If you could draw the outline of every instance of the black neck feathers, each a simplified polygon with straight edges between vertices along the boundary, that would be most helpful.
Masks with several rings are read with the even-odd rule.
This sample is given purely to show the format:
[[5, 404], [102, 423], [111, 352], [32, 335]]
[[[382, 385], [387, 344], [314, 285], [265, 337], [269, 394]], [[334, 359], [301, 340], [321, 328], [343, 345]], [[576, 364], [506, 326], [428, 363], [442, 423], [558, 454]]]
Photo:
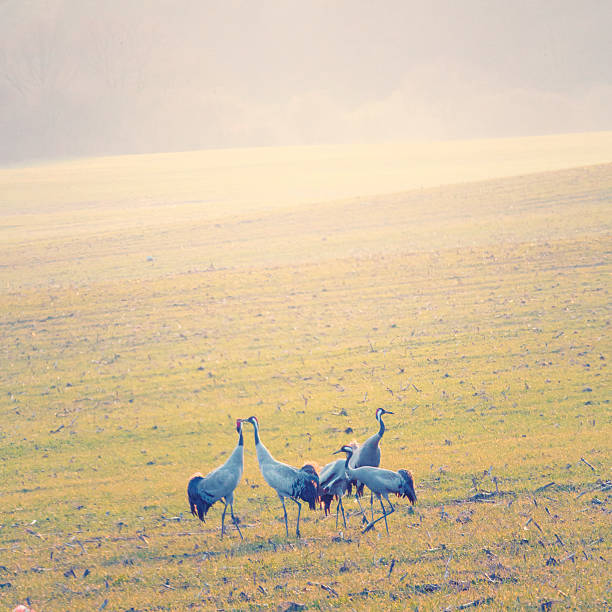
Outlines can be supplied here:
[[238, 446], [242, 446], [244, 445], [243, 436], [243, 431], [241, 426], [239, 432], [239, 437]]
[[385, 426], [383, 420], [383, 414], [381, 413], [378, 418], [378, 419], [380, 426], [378, 434], [379, 437], [382, 437], [385, 431]]
[[255, 423], [254, 428], [254, 435], [255, 445], [257, 445], [261, 442], [260, 441], [258, 430], [258, 427]]

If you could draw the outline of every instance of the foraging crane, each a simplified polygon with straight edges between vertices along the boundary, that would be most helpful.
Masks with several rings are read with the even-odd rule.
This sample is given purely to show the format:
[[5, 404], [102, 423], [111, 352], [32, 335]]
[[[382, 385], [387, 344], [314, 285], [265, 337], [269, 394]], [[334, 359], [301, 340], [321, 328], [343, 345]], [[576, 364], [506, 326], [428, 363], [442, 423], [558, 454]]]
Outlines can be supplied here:
[[[346, 453], [345, 469], [348, 479], [362, 483], [370, 489], [372, 493], [376, 495], [380, 502], [383, 512], [383, 516], [371, 521], [361, 533], [364, 533], [372, 528], [376, 522], [384, 519], [388, 534], [387, 516], [394, 512], [395, 508], [390, 501], [388, 495], [393, 492], [400, 497], [407, 497], [413, 505], [417, 499], [414, 489], [414, 483], [411, 473], [400, 468], [397, 472], [370, 466], [355, 468], [350, 468], [350, 462], [354, 454], [353, 446], [345, 445], [333, 454], [342, 452]], [[382, 502], [383, 496], [390, 507], [390, 512], [386, 510]]]
[[[392, 414], [394, 413], [383, 408], [378, 408], [375, 413], [375, 417], [379, 424], [379, 430], [354, 451], [350, 464], [352, 468], [357, 468], [365, 466], [377, 467], [380, 465], [381, 455], [379, 444], [382, 437], [385, 431], [385, 426], [382, 417], [385, 414]], [[363, 492], [363, 484], [358, 486], [353, 482], [349, 482], [349, 494], [354, 483], [356, 486], [356, 498], [363, 513], [359, 499]], [[373, 497], [371, 494], [371, 503], [372, 521], [374, 517], [373, 502]]]
[[[336, 529], [338, 526], [339, 511], [341, 509], [345, 528], [347, 526], [345, 514], [342, 502], [342, 497], [349, 487], [349, 480], [346, 475], [345, 464], [345, 459], [339, 459], [329, 463], [322, 468], [319, 477], [320, 498], [323, 502], [324, 506], [325, 516], [329, 513], [332, 499], [337, 496], [338, 501], [336, 513]], [[350, 445], [355, 451], [358, 445], [353, 441]]]
[[315, 470], [309, 464], [300, 469], [275, 460], [261, 441], [259, 435], [259, 425], [256, 417], [252, 416], [245, 420], [253, 425], [257, 459], [265, 482], [276, 491], [282, 503], [287, 537], [289, 536], [287, 513], [285, 505], [285, 498], [289, 498], [297, 504], [298, 508], [296, 531], [296, 537], [300, 537], [299, 525], [301, 509], [301, 505], [298, 498], [308, 503], [311, 510], [315, 510], [315, 503], [317, 499], [317, 487], [319, 480]]
[[242, 419], [237, 419], [236, 424], [236, 429], [239, 434], [238, 444], [225, 463], [214, 470], [204, 477], [199, 473], [194, 474], [189, 481], [187, 490], [189, 503], [192, 514], [204, 522], [204, 517], [212, 505], [222, 498], [225, 504], [221, 519], [221, 538], [224, 533], [224, 520], [228, 505], [230, 506], [231, 517], [242, 539], [243, 537], [233, 510], [233, 494], [243, 474], [243, 454], [244, 448], [242, 426]]

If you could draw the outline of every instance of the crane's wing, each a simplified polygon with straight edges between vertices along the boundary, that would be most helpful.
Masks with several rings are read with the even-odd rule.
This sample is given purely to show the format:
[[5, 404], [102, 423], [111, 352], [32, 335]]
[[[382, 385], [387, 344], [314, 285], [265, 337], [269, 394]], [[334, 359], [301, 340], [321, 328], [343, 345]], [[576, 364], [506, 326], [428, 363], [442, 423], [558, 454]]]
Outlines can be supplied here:
[[337, 461], [333, 461], [327, 464], [321, 469], [319, 477], [321, 486], [323, 486], [323, 483], [327, 481], [334, 473], [334, 469], [338, 461], [340, 461], [344, 462], [344, 460], [337, 460]]
[[344, 469], [345, 459], [339, 459], [328, 464], [323, 467], [319, 476], [320, 486], [323, 489], [327, 489], [332, 487], [338, 479], [342, 479], [345, 478], [345, 471]]
[[378, 467], [380, 464], [381, 452], [379, 447], [379, 443], [382, 438], [376, 433], [369, 438], [357, 448], [353, 455], [349, 464], [352, 467], [371, 466]]
[[206, 493], [209, 498], [216, 500], [231, 494], [236, 487], [240, 479], [241, 473], [234, 470], [224, 469], [220, 468], [216, 469], [205, 477], [200, 482], [198, 486], [199, 490]]
[[404, 480], [398, 473], [388, 470], [368, 466], [364, 466], [351, 471], [351, 475], [364, 484], [371, 490], [376, 493], [381, 493], [398, 492], [403, 485]]
[[299, 471], [293, 467], [275, 460], [266, 462], [260, 466], [264, 480], [273, 488], [283, 495], [290, 497], [292, 484], [296, 477]]

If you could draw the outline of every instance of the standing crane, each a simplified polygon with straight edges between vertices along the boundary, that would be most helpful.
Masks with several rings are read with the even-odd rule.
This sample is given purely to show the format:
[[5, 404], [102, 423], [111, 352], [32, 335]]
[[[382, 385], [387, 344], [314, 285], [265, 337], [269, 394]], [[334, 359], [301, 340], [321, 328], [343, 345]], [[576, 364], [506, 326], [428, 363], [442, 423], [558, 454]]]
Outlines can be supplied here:
[[[345, 528], [347, 526], [345, 513], [342, 502], [342, 497], [349, 487], [349, 480], [346, 475], [345, 464], [345, 459], [339, 459], [329, 463], [322, 468], [319, 477], [320, 499], [323, 501], [325, 514], [329, 513], [332, 500], [337, 496], [338, 502], [336, 512], [336, 530], [338, 526], [339, 511], [341, 509]], [[354, 450], [357, 449], [357, 444], [353, 441], [350, 445]]]
[[[345, 445], [333, 454], [342, 452], [346, 453], [345, 469], [348, 479], [356, 481], [365, 485], [375, 494], [379, 501], [383, 512], [383, 516], [371, 521], [361, 532], [364, 533], [372, 528], [376, 522], [384, 519], [387, 533], [389, 533], [387, 521], [387, 517], [396, 510], [388, 498], [389, 493], [394, 493], [400, 497], [407, 497], [412, 505], [417, 499], [414, 489], [414, 483], [411, 473], [400, 468], [397, 472], [370, 466], [355, 468], [350, 468], [350, 461], [354, 454], [353, 446]], [[391, 509], [386, 511], [382, 501], [383, 496]]]
[[[383, 408], [378, 408], [375, 413], [375, 417], [379, 424], [379, 430], [354, 451], [350, 464], [352, 468], [357, 468], [365, 466], [377, 467], [380, 465], [381, 455], [379, 444], [385, 431], [385, 425], [382, 418], [384, 414], [392, 414], [394, 413]], [[356, 487], [356, 499], [363, 513], [359, 499], [363, 492], [363, 484], [359, 485], [351, 481], [349, 484], [349, 494], [354, 483]], [[371, 505], [372, 521], [374, 517], [373, 502], [373, 496], [371, 493]]]
[[228, 505], [230, 509], [232, 520], [240, 535], [241, 539], [244, 539], [233, 511], [233, 494], [243, 474], [243, 455], [244, 448], [242, 426], [242, 419], [237, 419], [236, 424], [236, 429], [239, 434], [238, 444], [224, 464], [214, 470], [204, 477], [201, 473], [194, 474], [189, 481], [187, 489], [188, 499], [192, 514], [204, 522], [204, 518], [211, 506], [222, 498], [225, 504], [221, 519], [221, 538], [224, 533], [224, 521]]
[[314, 511], [317, 498], [317, 487], [319, 480], [315, 470], [309, 464], [300, 469], [275, 460], [261, 441], [259, 435], [259, 425], [256, 417], [252, 416], [245, 420], [253, 425], [257, 459], [265, 482], [274, 489], [278, 495], [282, 504], [287, 538], [289, 534], [287, 514], [285, 503], [285, 498], [289, 498], [297, 504], [298, 508], [296, 531], [296, 537], [300, 537], [299, 523], [300, 519], [301, 505], [298, 499], [305, 501], [309, 504], [310, 509]]

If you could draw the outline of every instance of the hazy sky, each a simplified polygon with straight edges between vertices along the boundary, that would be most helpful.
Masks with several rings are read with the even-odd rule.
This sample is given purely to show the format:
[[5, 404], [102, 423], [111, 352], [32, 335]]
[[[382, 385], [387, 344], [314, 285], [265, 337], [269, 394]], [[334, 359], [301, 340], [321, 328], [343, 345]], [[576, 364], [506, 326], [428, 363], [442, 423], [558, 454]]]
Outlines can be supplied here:
[[512, 136], [612, 129], [612, 2], [608, 0], [439, 0], [435, 1], [267, 0], [0, 0], [0, 163], [40, 158], [98, 154], [262, 145]]

